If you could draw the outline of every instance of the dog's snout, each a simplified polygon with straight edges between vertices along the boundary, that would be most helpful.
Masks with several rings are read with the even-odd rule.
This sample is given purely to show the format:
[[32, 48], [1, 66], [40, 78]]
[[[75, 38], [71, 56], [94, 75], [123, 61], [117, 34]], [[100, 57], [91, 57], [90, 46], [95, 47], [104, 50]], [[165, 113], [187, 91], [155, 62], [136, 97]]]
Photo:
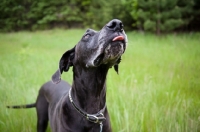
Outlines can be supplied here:
[[107, 27], [111, 30], [118, 31], [122, 31], [123, 29], [123, 25], [121, 21], [116, 19], [112, 20], [107, 24]]

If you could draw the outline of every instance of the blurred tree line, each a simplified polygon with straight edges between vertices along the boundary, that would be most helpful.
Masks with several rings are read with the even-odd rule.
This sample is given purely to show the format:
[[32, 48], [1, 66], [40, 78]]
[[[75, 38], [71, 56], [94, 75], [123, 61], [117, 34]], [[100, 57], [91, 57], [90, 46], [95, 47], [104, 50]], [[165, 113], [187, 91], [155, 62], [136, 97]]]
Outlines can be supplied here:
[[193, 30], [200, 30], [200, 0], [113, 0], [108, 2], [108, 0], [1, 0], [0, 9], [0, 31], [11, 31], [26, 30], [47, 29], [57, 27], [73, 28], [74, 27], [81, 27], [100, 28], [111, 19], [116, 18], [121, 19], [128, 30], [138, 29], [142, 31], [149, 31], [154, 32], [158, 34], [171, 31], [178, 30], [190, 31]]

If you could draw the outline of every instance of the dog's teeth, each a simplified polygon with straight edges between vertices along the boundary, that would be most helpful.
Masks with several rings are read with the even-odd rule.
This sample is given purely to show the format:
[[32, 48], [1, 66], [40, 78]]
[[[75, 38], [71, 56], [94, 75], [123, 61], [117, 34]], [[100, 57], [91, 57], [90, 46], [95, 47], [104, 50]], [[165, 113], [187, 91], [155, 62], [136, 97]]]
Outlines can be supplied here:
[[119, 36], [115, 37], [112, 41], [117, 41], [117, 40], [121, 41], [125, 39], [124, 38], [123, 36]]

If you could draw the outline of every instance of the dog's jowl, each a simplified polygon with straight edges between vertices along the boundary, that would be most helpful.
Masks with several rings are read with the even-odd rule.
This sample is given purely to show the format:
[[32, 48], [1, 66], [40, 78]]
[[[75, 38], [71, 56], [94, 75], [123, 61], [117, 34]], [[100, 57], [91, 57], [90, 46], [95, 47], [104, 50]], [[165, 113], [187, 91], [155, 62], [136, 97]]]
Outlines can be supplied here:
[[[7, 106], [10, 108], [29, 108], [36, 107], [37, 113], [37, 132], [45, 132], [47, 127], [48, 121], [50, 121], [50, 127], [53, 132], [111, 132], [111, 126], [108, 112], [106, 104], [106, 77], [108, 71], [112, 66], [117, 73], [118, 71], [118, 66], [121, 61], [121, 55], [125, 52], [127, 45], [127, 37], [123, 29], [123, 25], [120, 20], [114, 19], [109, 22], [99, 31], [88, 29], [81, 38], [79, 42], [71, 49], [65, 52], [62, 56], [59, 62], [59, 68], [52, 77], [52, 81], [47, 82], [40, 88], [39, 93], [37, 99], [35, 103], [26, 105], [18, 106]], [[61, 74], [68, 71], [70, 67], [72, 67], [73, 73], [73, 81], [71, 85], [61, 79]]]

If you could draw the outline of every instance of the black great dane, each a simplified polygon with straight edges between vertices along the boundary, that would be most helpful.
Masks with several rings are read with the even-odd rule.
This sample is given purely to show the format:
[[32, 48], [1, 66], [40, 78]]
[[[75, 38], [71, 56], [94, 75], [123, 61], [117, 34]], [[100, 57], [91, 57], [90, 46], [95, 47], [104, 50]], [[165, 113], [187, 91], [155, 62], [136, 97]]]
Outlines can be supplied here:
[[[108, 111], [106, 105], [106, 78], [109, 68], [114, 67], [115, 71], [118, 72], [118, 66], [121, 60], [121, 55], [125, 52], [127, 44], [127, 37], [123, 29], [123, 25], [121, 21], [117, 19], [114, 19], [109, 22], [99, 31], [88, 29], [75, 47], [65, 52], [62, 56], [59, 63], [59, 68], [52, 77], [52, 81], [50, 81], [44, 84], [39, 91], [39, 94], [37, 98], [36, 103], [26, 105], [18, 106], [7, 106], [10, 108], [29, 108], [36, 107], [37, 113], [37, 132], [45, 132], [47, 127], [48, 121], [49, 119], [52, 132], [111, 132], [111, 126]], [[73, 69], [73, 82], [71, 87], [67, 82], [61, 80], [61, 75], [63, 71], [67, 72], [72, 65]]]

